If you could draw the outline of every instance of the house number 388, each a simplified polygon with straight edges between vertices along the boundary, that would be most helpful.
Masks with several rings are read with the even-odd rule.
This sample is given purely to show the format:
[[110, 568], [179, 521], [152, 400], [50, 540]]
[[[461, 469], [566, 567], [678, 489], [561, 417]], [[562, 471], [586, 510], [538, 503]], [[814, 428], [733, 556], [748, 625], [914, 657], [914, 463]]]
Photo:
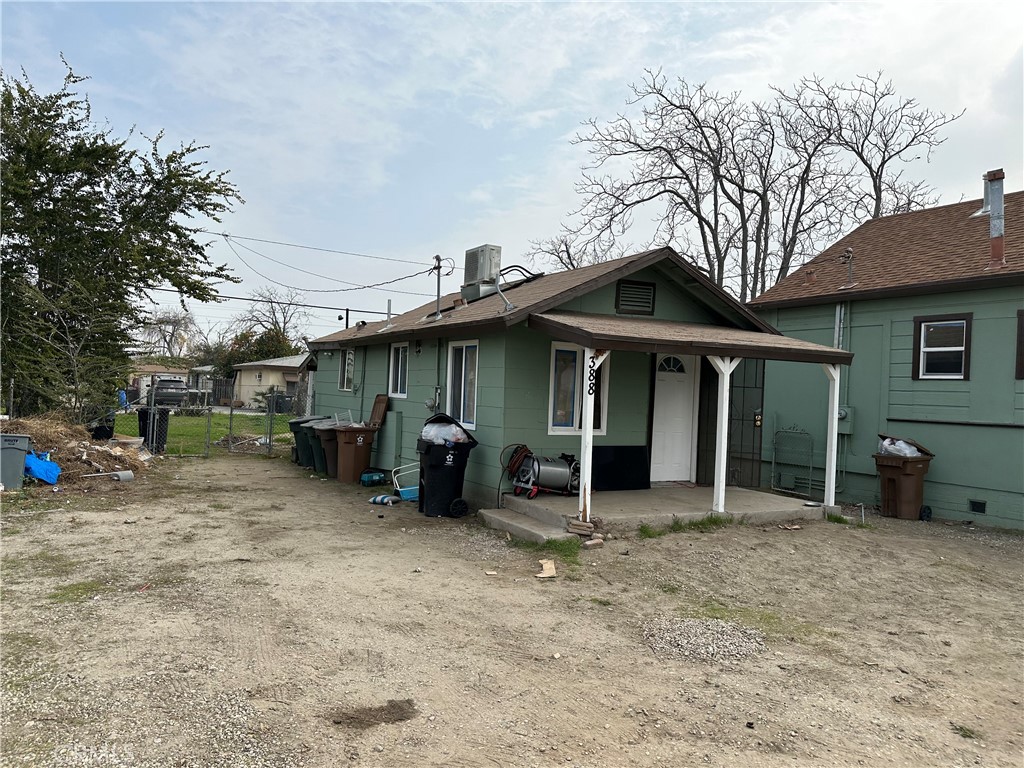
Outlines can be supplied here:
[[588, 382], [587, 391], [588, 395], [594, 395], [596, 391], [596, 356], [591, 355], [589, 359]]

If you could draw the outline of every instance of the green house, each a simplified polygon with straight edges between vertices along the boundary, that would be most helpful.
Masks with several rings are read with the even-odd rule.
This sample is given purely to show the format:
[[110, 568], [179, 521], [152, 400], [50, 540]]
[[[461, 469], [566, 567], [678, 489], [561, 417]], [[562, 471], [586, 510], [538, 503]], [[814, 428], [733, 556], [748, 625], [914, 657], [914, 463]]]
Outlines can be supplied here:
[[[317, 358], [314, 413], [327, 415], [350, 410], [355, 421], [367, 419], [376, 394], [390, 396], [387, 416], [373, 443], [372, 464], [386, 470], [418, 463], [417, 443], [426, 419], [441, 411], [462, 424], [479, 444], [469, 454], [463, 495], [472, 508], [500, 507], [499, 494], [511, 488], [503, 470], [517, 445], [543, 457], [573, 456], [579, 463], [579, 481], [571, 485], [583, 519], [589, 518], [591, 491], [648, 488], [651, 482], [686, 481], [714, 486], [714, 509], [726, 511], [725, 488], [728, 483], [757, 487], [760, 462], [731, 447], [753, 442], [759, 425], [761, 361], [797, 361], [828, 400], [829, 381], [816, 364], [823, 364], [837, 383], [839, 368], [851, 360], [851, 353], [782, 335], [705, 278], [671, 249], [663, 248], [571, 271], [537, 275], [517, 266], [501, 267], [498, 246], [484, 246], [467, 252], [463, 289], [386, 321], [358, 325], [307, 343]], [[729, 420], [738, 407], [750, 418]]]
[[[844, 502], [879, 504], [883, 492], [874, 461], [880, 434], [913, 440], [934, 454], [923, 480], [924, 516], [1024, 529], [1024, 192], [1004, 194], [1002, 170], [986, 173], [983, 199], [870, 220], [749, 304], [759, 316], [788, 335], [853, 351], [857, 359], [841, 386], [837, 495]], [[775, 488], [819, 497], [825, 484], [826, 426], [822, 393], [809, 386], [796, 367], [784, 362], [769, 362], [765, 371], [762, 483]]]

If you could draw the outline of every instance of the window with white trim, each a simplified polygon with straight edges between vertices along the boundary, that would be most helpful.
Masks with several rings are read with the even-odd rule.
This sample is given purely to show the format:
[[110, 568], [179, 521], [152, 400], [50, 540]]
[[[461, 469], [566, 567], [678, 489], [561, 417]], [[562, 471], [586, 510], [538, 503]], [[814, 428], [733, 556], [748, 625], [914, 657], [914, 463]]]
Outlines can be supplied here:
[[399, 398], [406, 398], [408, 390], [408, 359], [409, 347], [408, 343], [391, 344], [389, 372], [389, 396]]
[[339, 381], [338, 388], [342, 391], [354, 391], [354, 377], [355, 351], [352, 347], [340, 351]]
[[970, 343], [972, 314], [965, 314], [915, 318], [915, 354], [913, 372], [913, 379], [934, 379], [969, 380]]
[[[551, 352], [549, 378], [549, 405], [548, 434], [580, 434], [582, 427], [582, 412], [586, 382], [585, 375], [589, 365], [584, 359], [584, 348], [575, 345], [554, 343]], [[607, 414], [607, 388], [604, 383], [610, 361], [606, 359], [604, 363], [594, 371], [594, 414], [593, 429], [595, 434], [604, 434]]]
[[476, 424], [478, 353], [478, 342], [475, 340], [449, 343], [448, 358], [448, 414], [467, 428], [475, 428]]
[[254, 373], [255, 382], [257, 383], [261, 383], [263, 378], [263, 373], [259, 371]]

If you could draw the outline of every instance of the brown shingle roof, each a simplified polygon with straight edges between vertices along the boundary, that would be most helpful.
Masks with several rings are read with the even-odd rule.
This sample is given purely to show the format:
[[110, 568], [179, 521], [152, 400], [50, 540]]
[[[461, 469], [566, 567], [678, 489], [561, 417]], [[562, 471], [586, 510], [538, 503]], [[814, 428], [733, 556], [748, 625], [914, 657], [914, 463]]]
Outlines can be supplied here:
[[343, 344], [356, 346], [410, 339], [447, 336], [457, 329], [495, 330], [525, 321], [531, 314], [551, 309], [575, 297], [592, 291], [661, 261], [674, 277], [682, 282], [697, 285], [718, 303], [716, 309], [737, 324], [771, 333], [777, 332], [709, 281], [692, 265], [684, 261], [673, 249], [665, 247], [574, 270], [552, 273], [527, 281], [502, 286], [503, 293], [514, 306], [508, 311], [501, 296], [494, 294], [462, 306], [453, 305], [461, 294], [453, 293], [442, 297], [440, 303], [442, 314], [440, 319], [434, 319], [437, 303], [433, 301], [391, 319], [390, 326], [386, 320], [344, 330], [307, 342], [311, 350], [337, 348]]
[[[754, 308], [807, 305], [845, 300], [940, 292], [1003, 284], [1024, 284], [1024, 191], [1005, 194], [1005, 267], [990, 269], [989, 216], [973, 216], [982, 208], [982, 200], [977, 200], [870, 220], [831, 246], [812, 260], [749, 303]], [[853, 249], [854, 287], [840, 290], [848, 281], [848, 267], [838, 259], [848, 247]]]
[[802, 340], [768, 332], [710, 325], [631, 317], [558, 311], [530, 315], [530, 327], [546, 332], [554, 338], [597, 349], [625, 349], [645, 352], [729, 356], [760, 359], [849, 364], [853, 357], [852, 353]]

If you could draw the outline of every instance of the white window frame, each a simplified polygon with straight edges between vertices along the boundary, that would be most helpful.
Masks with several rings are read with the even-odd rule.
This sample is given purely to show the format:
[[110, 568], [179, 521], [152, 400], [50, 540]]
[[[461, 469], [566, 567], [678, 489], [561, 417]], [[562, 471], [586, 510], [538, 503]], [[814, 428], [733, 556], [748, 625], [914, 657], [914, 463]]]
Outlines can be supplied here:
[[[919, 379], [964, 380], [967, 372], [967, 355], [968, 325], [966, 319], [949, 319], [945, 320], [925, 320], [921, 322], [919, 344], [920, 348], [919, 369]], [[963, 333], [963, 343], [957, 346], [943, 347], [926, 347], [926, 338], [929, 327], [936, 326], [955, 326], [960, 326]], [[940, 352], [959, 352], [961, 357], [961, 373], [926, 373], [926, 366], [927, 354]]]
[[[577, 345], [560, 342], [552, 342], [549, 360], [549, 390], [546, 406], [547, 414], [546, 419], [548, 435], [580, 435], [582, 431], [582, 406], [584, 377], [587, 366], [584, 358], [585, 349]], [[553, 409], [556, 389], [555, 374], [556, 353], [560, 351], [576, 352], [576, 374], [575, 379], [576, 395], [573, 406], [573, 422], [571, 426], [555, 426]], [[592, 432], [596, 435], [605, 435], [607, 431], [607, 418], [608, 408], [610, 357], [599, 367], [601, 378], [601, 398], [595, 402], [595, 413], [599, 410], [601, 427]]]
[[[342, 348], [339, 355], [340, 359], [338, 387], [339, 391], [354, 392], [354, 380], [355, 348]], [[351, 378], [346, 383], [346, 372], [349, 371], [349, 361], [351, 361]]]
[[257, 384], [262, 383], [263, 378], [263, 374], [262, 371], [257, 371], [255, 372], [254, 373], [254, 377], [255, 381]]
[[[447, 396], [446, 411], [449, 416], [458, 421], [467, 429], [472, 430], [476, 428], [479, 408], [479, 361], [480, 351], [479, 340], [463, 340], [449, 343], [448, 348], [447, 377]], [[473, 411], [472, 418], [467, 418], [464, 413], [458, 414], [453, 412], [453, 395], [455, 384], [453, 366], [453, 351], [458, 348], [463, 349], [463, 362], [466, 357], [465, 352], [466, 348], [475, 348], [474, 368], [472, 377], [473, 385]], [[465, 382], [466, 378], [464, 365], [461, 390], [461, 401], [464, 407], [466, 400]]]
[[[389, 350], [389, 364], [388, 385], [389, 397], [403, 399], [408, 397], [409, 351], [409, 342], [391, 344]], [[398, 382], [398, 387], [395, 386], [395, 374], [396, 352], [404, 349], [404, 380]]]

